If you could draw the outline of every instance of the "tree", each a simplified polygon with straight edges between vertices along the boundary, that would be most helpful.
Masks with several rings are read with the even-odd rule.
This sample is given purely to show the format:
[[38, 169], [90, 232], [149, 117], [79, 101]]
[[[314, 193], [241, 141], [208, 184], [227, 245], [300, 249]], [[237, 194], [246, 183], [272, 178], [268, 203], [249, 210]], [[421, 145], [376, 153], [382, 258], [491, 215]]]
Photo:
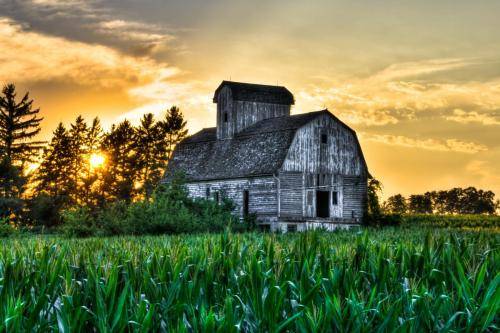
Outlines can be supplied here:
[[158, 169], [162, 167], [163, 157], [165, 155], [166, 145], [160, 125], [155, 123], [152, 113], [144, 115], [139, 126], [136, 131], [137, 141], [136, 139], [138, 154], [137, 153], [138, 164], [141, 170], [140, 171], [140, 178], [143, 194], [148, 198], [150, 197], [157, 183], [158, 175]]
[[186, 137], [188, 131], [186, 128], [186, 122], [184, 119], [183, 115], [178, 107], [172, 106], [167, 112], [163, 121], [159, 124], [166, 142], [165, 157], [165, 161], [169, 161], [173, 153], [175, 146]]
[[44, 150], [42, 157], [42, 161], [34, 176], [34, 181], [37, 183], [35, 188], [37, 193], [45, 193], [54, 199], [59, 208], [75, 203], [73, 194], [76, 190], [77, 182], [71, 173], [74, 172], [74, 152], [72, 151], [73, 143], [71, 138], [68, 132], [62, 123], [59, 123], [48, 146]]
[[494, 199], [495, 195], [492, 191], [488, 191], [478, 190], [474, 187], [470, 187], [462, 189], [461, 193], [460, 202], [460, 207], [458, 211], [461, 214], [493, 214], [495, 211], [495, 201]]
[[69, 174], [75, 186], [74, 190], [70, 194], [73, 202], [80, 204], [85, 203], [83, 191], [82, 193], [83, 183], [83, 179], [87, 171], [85, 163], [85, 157], [87, 153], [87, 146], [88, 128], [86, 122], [80, 114], [76, 119], [74, 124], [71, 124], [69, 132], [70, 142], [71, 144], [70, 149], [72, 161], [70, 171], [69, 169]]
[[28, 92], [20, 101], [16, 103], [16, 89], [14, 84], [7, 84], [2, 91], [3, 96], [0, 96], [0, 155], [10, 160], [12, 164], [24, 166], [25, 162], [33, 162], [37, 152], [43, 148], [44, 141], [29, 141], [40, 132], [40, 123], [43, 118], [38, 118], [39, 109], [33, 109], [33, 100], [30, 100]]
[[368, 179], [367, 195], [368, 199], [367, 205], [368, 211], [368, 215], [375, 217], [380, 217], [382, 213], [381, 211], [379, 195], [382, 190], [382, 183], [373, 177], [371, 175]]
[[388, 198], [384, 205], [385, 210], [391, 213], [396, 214], [404, 214], [408, 212], [408, 206], [405, 197], [404, 198], [401, 194], [397, 194]]
[[440, 214], [444, 214], [448, 213], [449, 205], [450, 207], [449, 199], [449, 195], [448, 191], [442, 191], [444, 190], [440, 191], [434, 191], [430, 192], [430, 194], [432, 201], [433, 212]]
[[409, 198], [409, 211], [414, 214], [431, 214], [432, 212], [432, 200], [430, 195], [430, 191], [425, 194], [421, 195], [411, 195]]
[[129, 122], [125, 120], [117, 126], [113, 125], [110, 132], [106, 134], [103, 141], [102, 148], [108, 159], [110, 167], [103, 171], [102, 198], [110, 200], [123, 200], [129, 202], [133, 199], [136, 191], [136, 187], [137, 176], [140, 170], [140, 165], [137, 160], [136, 143], [136, 131]]
[[140, 126], [137, 129], [137, 142], [138, 152], [137, 156], [141, 170], [141, 175], [140, 180], [142, 192], [145, 197], [149, 198], [160, 181], [166, 166], [173, 153], [175, 147], [187, 134], [186, 123], [178, 107], [173, 106], [167, 112], [164, 119], [156, 123], [152, 114], [147, 114], [142, 117]]
[[94, 154], [99, 155], [100, 153], [102, 142], [104, 134], [98, 118], [94, 118], [91, 125], [86, 132], [86, 137], [80, 150], [83, 160], [80, 190], [78, 192], [81, 194], [83, 203], [88, 206], [94, 206], [99, 204], [99, 187], [102, 182], [102, 175], [99, 171], [91, 168], [90, 159]]
[[23, 207], [23, 200], [21, 199], [21, 195], [24, 191], [26, 183], [26, 178], [22, 176], [22, 171], [20, 167], [13, 165], [8, 157], [5, 156], [0, 159], [0, 220], [5, 218], [10, 219], [16, 219], [21, 214]]
[[14, 84], [9, 84], [3, 87], [0, 97], [0, 218], [18, 219], [23, 209], [24, 203], [22, 199], [26, 187], [27, 177], [23, 174], [25, 163], [34, 161], [37, 153], [41, 148], [44, 143], [40, 141], [31, 141], [40, 131], [40, 123], [42, 119], [38, 117], [39, 109], [33, 109], [33, 100], [30, 100], [28, 92], [18, 103], [16, 100], [16, 90]]

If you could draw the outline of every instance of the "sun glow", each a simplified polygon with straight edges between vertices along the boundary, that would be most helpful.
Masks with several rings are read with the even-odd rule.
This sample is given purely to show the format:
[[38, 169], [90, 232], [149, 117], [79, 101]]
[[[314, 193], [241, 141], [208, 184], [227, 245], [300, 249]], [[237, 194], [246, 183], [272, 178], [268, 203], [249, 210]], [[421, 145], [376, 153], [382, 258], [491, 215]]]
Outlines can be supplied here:
[[90, 155], [89, 160], [90, 167], [91, 169], [95, 169], [99, 168], [103, 166], [105, 162], [105, 157], [103, 154], [97, 153], [95, 153]]

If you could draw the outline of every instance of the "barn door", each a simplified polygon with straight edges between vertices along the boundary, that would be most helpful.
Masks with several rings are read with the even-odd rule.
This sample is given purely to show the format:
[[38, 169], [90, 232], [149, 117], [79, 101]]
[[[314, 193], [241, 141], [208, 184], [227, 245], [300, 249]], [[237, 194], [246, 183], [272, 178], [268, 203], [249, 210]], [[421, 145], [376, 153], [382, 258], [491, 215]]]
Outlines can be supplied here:
[[306, 190], [305, 207], [305, 216], [308, 217], [315, 217], [315, 190]]

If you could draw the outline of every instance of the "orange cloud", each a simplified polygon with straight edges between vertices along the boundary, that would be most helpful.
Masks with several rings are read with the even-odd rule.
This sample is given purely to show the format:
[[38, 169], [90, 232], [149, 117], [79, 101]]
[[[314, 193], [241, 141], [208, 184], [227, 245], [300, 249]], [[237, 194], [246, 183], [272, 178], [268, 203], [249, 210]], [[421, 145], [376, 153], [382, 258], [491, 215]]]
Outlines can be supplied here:
[[416, 139], [401, 135], [373, 134], [361, 133], [360, 137], [365, 140], [384, 144], [404, 147], [446, 152], [453, 152], [470, 154], [474, 154], [479, 152], [488, 150], [486, 146], [472, 142], [467, 142], [455, 139], [447, 139], [443, 140], [433, 139]]
[[459, 109], [455, 109], [452, 115], [446, 117], [447, 120], [453, 121], [464, 124], [473, 123], [479, 123], [483, 125], [500, 125], [500, 117], [483, 113], [479, 113], [475, 111], [466, 112], [466, 111]]

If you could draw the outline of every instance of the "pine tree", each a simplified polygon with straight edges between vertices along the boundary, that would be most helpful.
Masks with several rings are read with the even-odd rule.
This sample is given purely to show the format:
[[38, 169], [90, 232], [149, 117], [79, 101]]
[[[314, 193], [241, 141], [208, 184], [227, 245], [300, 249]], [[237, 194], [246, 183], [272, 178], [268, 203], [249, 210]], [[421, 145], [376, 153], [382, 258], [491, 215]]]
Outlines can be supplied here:
[[13, 165], [8, 157], [4, 157], [0, 159], [0, 219], [6, 218], [15, 220], [18, 218], [22, 211], [24, 203], [20, 196], [24, 191], [26, 183], [26, 178], [23, 177], [21, 167]]
[[2, 91], [3, 96], [0, 96], [0, 154], [12, 162], [12, 164], [24, 166], [24, 162], [31, 162], [35, 159], [37, 152], [43, 148], [44, 141], [29, 141], [40, 132], [40, 123], [43, 118], [38, 118], [39, 109], [33, 109], [33, 101], [29, 97], [29, 93], [26, 93], [20, 102], [16, 102], [16, 89], [14, 84], [7, 84]]
[[159, 171], [163, 161], [164, 152], [166, 148], [160, 126], [154, 122], [153, 114], [150, 113], [143, 116], [141, 123], [136, 132], [136, 143], [138, 150], [137, 159], [140, 170], [140, 180], [142, 187], [142, 191], [146, 198], [150, 197], [157, 183]]
[[72, 195], [76, 190], [77, 181], [71, 175], [74, 165], [74, 155], [72, 151], [72, 141], [68, 132], [61, 122], [54, 132], [50, 144], [44, 150], [41, 163], [35, 175], [34, 179], [36, 183], [36, 192], [44, 192], [53, 197], [59, 198], [60, 201], [68, 204], [72, 204]]
[[83, 186], [84, 188], [83, 180], [87, 174], [86, 156], [88, 152], [87, 146], [88, 136], [88, 132], [89, 130], [85, 121], [80, 114], [76, 119], [74, 123], [70, 125], [69, 135], [71, 144], [70, 149], [72, 161], [69, 173], [72, 181], [75, 185], [75, 187], [71, 194], [72, 201], [78, 204], [84, 204], [85, 200]]
[[36, 159], [37, 152], [41, 149], [44, 142], [31, 140], [40, 132], [40, 123], [42, 119], [38, 117], [39, 109], [33, 109], [33, 100], [30, 100], [28, 92], [18, 103], [16, 100], [17, 95], [13, 84], [9, 84], [3, 87], [0, 99], [0, 217], [6, 217], [15, 221], [19, 219], [24, 207], [23, 194], [26, 188], [27, 178], [23, 173], [26, 162], [32, 162]]
[[93, 154], [100, 154], [103, 137], [103, 131], [98, 118], [95, 117], [91, 125], [87, 130], [84, 146], [80, 151], [83, 155], [84, 160], [83, 171], [81, 182], [81, 187], [79, 192], [82, 196], [82, 201], [88, 206], [97, 206], [101, 200], [100, 195], [100, 190], [99, 188], [102, 182], [102, 173], [98, 170], [92, 169], [90, 165], [90, 159]]
[[108, 200], [118, 200], [131, 201], [136, 193], [135, 185], [139, 178], [140, 164], [137, 159], [136, 142], [136, 131], [132, 125], [126, 120], [117, 126], [113, 125], [110, 132], [105, 135], [102, 146], [102, 149], [106, 155], [110, 167], [103, 171], [103, 175], [102, 196]]
[[159, 123], [166, 145], [165, 152], [165, 162], [169, 161], [173, 153], [175, 146], [186, 137], [188, 131], [186, 128], [186, 122], [182, 113], [178, 107], [172, 106], [167, 112], [163, 121]]

